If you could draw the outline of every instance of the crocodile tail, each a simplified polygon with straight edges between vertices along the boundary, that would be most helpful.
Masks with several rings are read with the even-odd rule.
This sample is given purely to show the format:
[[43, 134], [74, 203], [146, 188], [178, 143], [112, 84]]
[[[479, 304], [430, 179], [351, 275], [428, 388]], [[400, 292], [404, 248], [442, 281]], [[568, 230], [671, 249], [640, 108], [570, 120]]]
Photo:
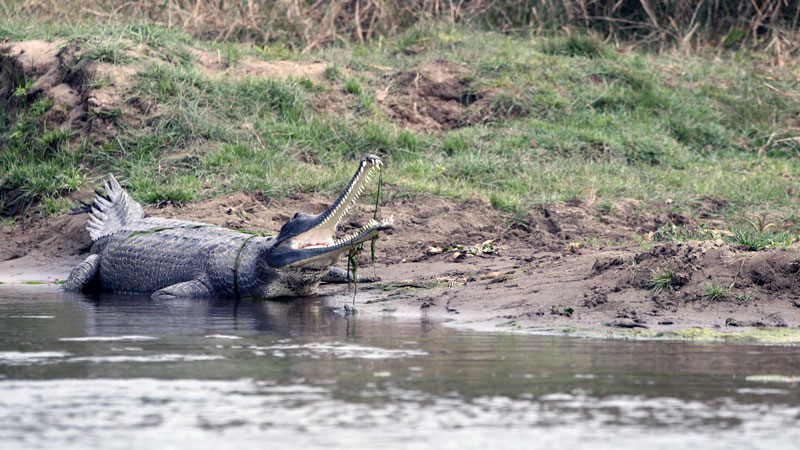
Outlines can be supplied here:
[[68, 213], [70, 215], [75, 215], [87, 213], [91, 212], [92, 204], [86, 203], [82, 201], [80, 201], [80, 206], [71, 209]]
[[86, 228], [92, 240], [96, 240], [104, 236], [108, 235], [129, 224], [144, 218], [145, 214], [142, 206], [131, 198], [118, 183], [114, 176], [110, 174], [108, 181], [104, 182], [105, 195], [99, 193], [90, 207], [84, 206], [75, 209], [76, 213], [89, 212], [89, 220]]

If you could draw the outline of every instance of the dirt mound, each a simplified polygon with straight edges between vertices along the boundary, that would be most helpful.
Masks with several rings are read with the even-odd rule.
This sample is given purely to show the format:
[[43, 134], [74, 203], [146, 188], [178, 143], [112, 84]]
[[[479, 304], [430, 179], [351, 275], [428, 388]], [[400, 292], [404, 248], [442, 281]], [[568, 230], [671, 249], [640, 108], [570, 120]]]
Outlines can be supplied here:
[[10, 117], [14, 117], [16, 111], [30, 103], [34, 99], [42, 95], [52, 100], [53, 104], [45, 119], [50, 123], [67, 128], [85, 128], [88, 123], [88, 92], [86, 87], [89, 76], [87, 69], [88, 64], [77, 62], [75, 55], [77, 49], [73, 46], [65, 46], [60, 42], [48, 42], [36, 40], [31, 41], [11, 43], [0, 45], [0, 98], [3, 108]]
[[666, 223], [670, 222], [670, 217], [665, 214], [659, 214], [644, 206], [640, 201], [632, 199], [622, 199], [611, 207], [594, 205], [582, 200], [572, 200], [561, 204], [537, 205], [527, 216], [525, 222], [515, 225], [531, 234], [530, 242], [536, 242], [538, 248], [553, 250], [562, 249], [571, 242], [595, 243], [602, 245], [618, 245], [629, 242], [634, 234], [643, 235], [653, 232]]
[[720, 240], [711, 241], [665, 242], [656, 244], [648, 250], [637, 253], [626, 261], [616, 258], [603, 258], [596, 261], [592, 269], [594, 274], [605, 274], [617, 280], [616, 290], [631, 288], [650, 291], [657, 305], [663, 299], [691, 302], [700, 301], [722, 301], [745, 302], [761, 300], [800, 297], [800, 265], [797, 249], [770, 249], [757, 252], [749, 252]]
[[198, 68], [209, 77], [224, 77], [232, 79], [253, 78], [274, 78], [278, 79], [297, 78], [308, 78], [315, 81], [321, 80], [328, 64], [317, 62], [312, 63], [282, 60], [268, 62], [259, 60], [251, 56], [244, 56], [234, 64], [230, 65], [223, 62], [220, 55], [213, 55], [197, 49], [190, 50]]
[[428, 131], [442, 131], [469, 125], [464, 119], [468, 105], [476, 100], [476, 94], [469, 91], [466, 78], [470, 71], [466, 67], [443, 60], [438, 60], [423, 65], [414, 70], [400, 73], [393, 76], [393, 81], [398, 87], [396, 91], [378, 98], [379, 103], [397, 125], [415, 130]]
[[699, 217], [704, 218], [711, 217], [729, 204], [729, 200], [715, 196], [707, 195], [703, 197], [698, 206], [698, 210], [700, 211]]
[[66, 130], [81, 131], [74, 138], [81, 139], [87, 138], [96, 145], [115, 137], [117, 124], [122, 123], [138, 126], [142, 123], [142, 111], [151, 109], [149, 105], [128, 104], [125, 100], [125, 94], [137, 69], [131, 66], [120, 66], [95, 61], [82, 53], [82, 49], [76, 45], [67, 45], [61, 41], [51, 42], [34, 40], [0, 45], [0, 102], [10, 117], [15, 117], [19, 111], [32, 105], [37, 99], [44, 98], [51, 100], [52, 104], [41, 120], [49, 126], [56, 126]]

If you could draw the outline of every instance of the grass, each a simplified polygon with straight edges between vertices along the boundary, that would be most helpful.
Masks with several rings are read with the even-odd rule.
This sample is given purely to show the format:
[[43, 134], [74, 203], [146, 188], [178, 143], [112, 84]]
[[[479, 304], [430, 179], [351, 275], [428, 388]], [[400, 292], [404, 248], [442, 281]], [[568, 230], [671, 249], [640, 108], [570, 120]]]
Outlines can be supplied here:
[[[20, 214], [32, 207], [48, 215], [63, 210], [65, 196], [85, 185], [96, 185], [102, 173], [118, 173], [135, 199], [150, 204], [182, 204], [238, 190], [257, 191], [276, 197], [293, 190], [332, 192], [343, 187], [355, 162], [366, 153], [377, 153], [389, 164], [384, 177], [389, 196], [428, 193], [459, 198], [476, 197], [490, 202], [495, 208], [523, 216], [533, 204], [583, 199], [587, 192], [604, 200], [597, 207], [598, 214], [612, 214], [616, 200], [630, 197], [685, 213], [698, 213], [698, 200], [709, 194], [729, 200], [721, 218], [734, 224], [767, 209], [774, 221], [788, 220], [800, 207], [800, 162], [795, 119], [800, 112], [800, 90], [792, 71], [763, 67], [756, 55], [740, 52], [723, 53], [713, 58], [631, 51], [621, 53], [591, 37], [523, 38], [466, 28], [436, 27], [416, 28], [378, 44], [345, 43], [303, 56], [277, 48], [206, 42], [147, 23], [120, 25], [38, 24], [0, 21], [0, 34], [14, 39], [55, 38], [86, 47], [84, 53], [97, 61], [136, 66], [137, 73], [123, 94], [128, 104], [154, 105], [144, 123], [131, 121], [122, 104], [118, 110], [94, 112], [96, 119], [115, 124], [117, 135], [98, 144], [87, 136], [56, 128], [46, 119], [53, 106], [44, 97], [28, 98], [28, 81], [22, 79], [15, 89], [23, 93], [2, 106], [12, 113], [0, 121], [0, 196], [3, 217]], [[467, 102], [466, 113], [485, 107], [486, 119], [469, 126], [442, 132], [412, 131], [395, 126], [377, 99], [382, 92], [394, 93], [391, 75], [442, 59], [467, 67], [463, 90], [492, 96], [489, 102]], [[198, 49], [220, 55], [225, 64], [236, 65], [244, 55], [267, 60], [279, 57], [324, 61], [327, 67], [319, 80], [211, 78], [194, 66], [192, 52]], [[336, 112], [313, 106], [323, 95], [338, 95]], [[422, 44], [423, 52], [407, 55], [396, 49]], [[107, 79], [89, 80], [93, 87], [108, 87]]]
[[732, 242], [743, 246], [749, 251], [757, 251], [766, 247], [770, 242], [770, 234], [747, 228], [738, 228], [733, 231], [733, 235], [731, 239]]
[[797, 233], [785, 231], [777, 231], [772, 232], [767, 230], [760, 230], [749, 227], [738, 227], [733, 229], [733, 235], [729, 239], [730, 242], [744, 246], [749, 251], [757, 251], [769, 247], [788, 247], [792, 244], [797, 241]]
[[55, 198], [75, 190], [83, 184], [84, 176], [77, 166], [86, 148], [79, 146], [75, 147], [70, 144], [71, 131], [48, 125], [44, 118], [53, 105], [52, 100], [41, 97], [28, 104], [21, 102], [16, 114], [16, 121], [12, 121], [7, 117], [0, 121], [5, 124], [4, 131], [0, 137], [0, 145], [5, 146], [4, 151], [0, 153], [0, 210], [7, 216], [22, 214], [45, 197]]
[[654, 272], [651, 281], [651, 286], [654, 294], [658, 294], [664, 290], [669, 288], [671, 284], [674, 277], [674, 271], [671, 269], [667, 269], [663, 270]]
[[703, 285], [704, 294], [701, 296], [705, 300], [713, 301], [720, 300], [726, 297], [728, 293], [728, 288], [714, 282]]
[[362, 94], [362, 88], [358, 81], [354, 79], [348, 79], [345, 84], [345, 90], [346, 92], [354, 95], [358, 95]]

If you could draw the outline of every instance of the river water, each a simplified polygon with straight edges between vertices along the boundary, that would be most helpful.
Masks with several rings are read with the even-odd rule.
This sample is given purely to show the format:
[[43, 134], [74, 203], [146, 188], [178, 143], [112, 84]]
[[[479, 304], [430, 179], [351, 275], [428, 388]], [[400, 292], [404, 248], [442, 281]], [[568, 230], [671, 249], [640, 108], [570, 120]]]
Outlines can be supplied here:
[[598, 448], [797, 449], [800, 441], [800, 348], [675, 342], [595, 340], [555, 336], [531, 336], [467, 332], [425, 321], [342, 314], [318, 298], [285, 302], [202, 300], [152, 301], [148, 297], [106, 295], [93, 297], [60, 293], [49, 287], [0, 286], [0, 448], [191, 448], [196, 449], [263, 448]]

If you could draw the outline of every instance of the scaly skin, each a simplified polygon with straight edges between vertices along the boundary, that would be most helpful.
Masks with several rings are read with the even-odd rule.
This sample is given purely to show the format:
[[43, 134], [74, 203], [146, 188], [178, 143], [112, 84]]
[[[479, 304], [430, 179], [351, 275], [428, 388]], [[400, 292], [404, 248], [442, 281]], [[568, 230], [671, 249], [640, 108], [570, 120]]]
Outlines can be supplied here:
[[379, 231], [392, 229], [392, 221], [372, 221], [359, 231], [339, 240], [334, 239], [337, 224], [359, 196], [373, 169], [381, 167], [378, 157], [369, 155], [362, 160], [356, 173], [346, 189], [328, 210], [316, 216], [298, 213], [283, 226], [276, 237], [263, 237], [198, 222], [158, 218], [145, 218], [142, 207], [130, 198], [112, 176], [106, 184], [106, 196], [99, 195], [93, 204], [76, 212], [91, 212], [87, 229], [95, 242], [89, 257], [72, 271], [64, 286], [67, 291], [77, 291], [96, 286], [105, 291], [137, 293], [151, 293], [156, 298], [193, 297], [253, 297], [306, 296], [315, 293], [322, 279], [330, 273], [342, 273], [331, 268], [343, 253], [376, 237]]
[[[291, 270], [279, 270], [259, 261], [259, 254], [270, 251], [274, 237], [259, 237], [197, 222], [156, 218], [146, 218], [124, 227], [114, 234], [100, 238], [92, 247], [92, 253], [100, 256], [102, 263], [99, 272], [101, 287], [106, 291], [140, 293], [152, 293], [182, 282], [197, 280], [208, 289], [207, 297], [265, 297], [310, 295], [315, 292], [328, 267], [336, 262], [338, 255], [322, 264]], [[234, 272], [239, 254], [238, 271]]]

